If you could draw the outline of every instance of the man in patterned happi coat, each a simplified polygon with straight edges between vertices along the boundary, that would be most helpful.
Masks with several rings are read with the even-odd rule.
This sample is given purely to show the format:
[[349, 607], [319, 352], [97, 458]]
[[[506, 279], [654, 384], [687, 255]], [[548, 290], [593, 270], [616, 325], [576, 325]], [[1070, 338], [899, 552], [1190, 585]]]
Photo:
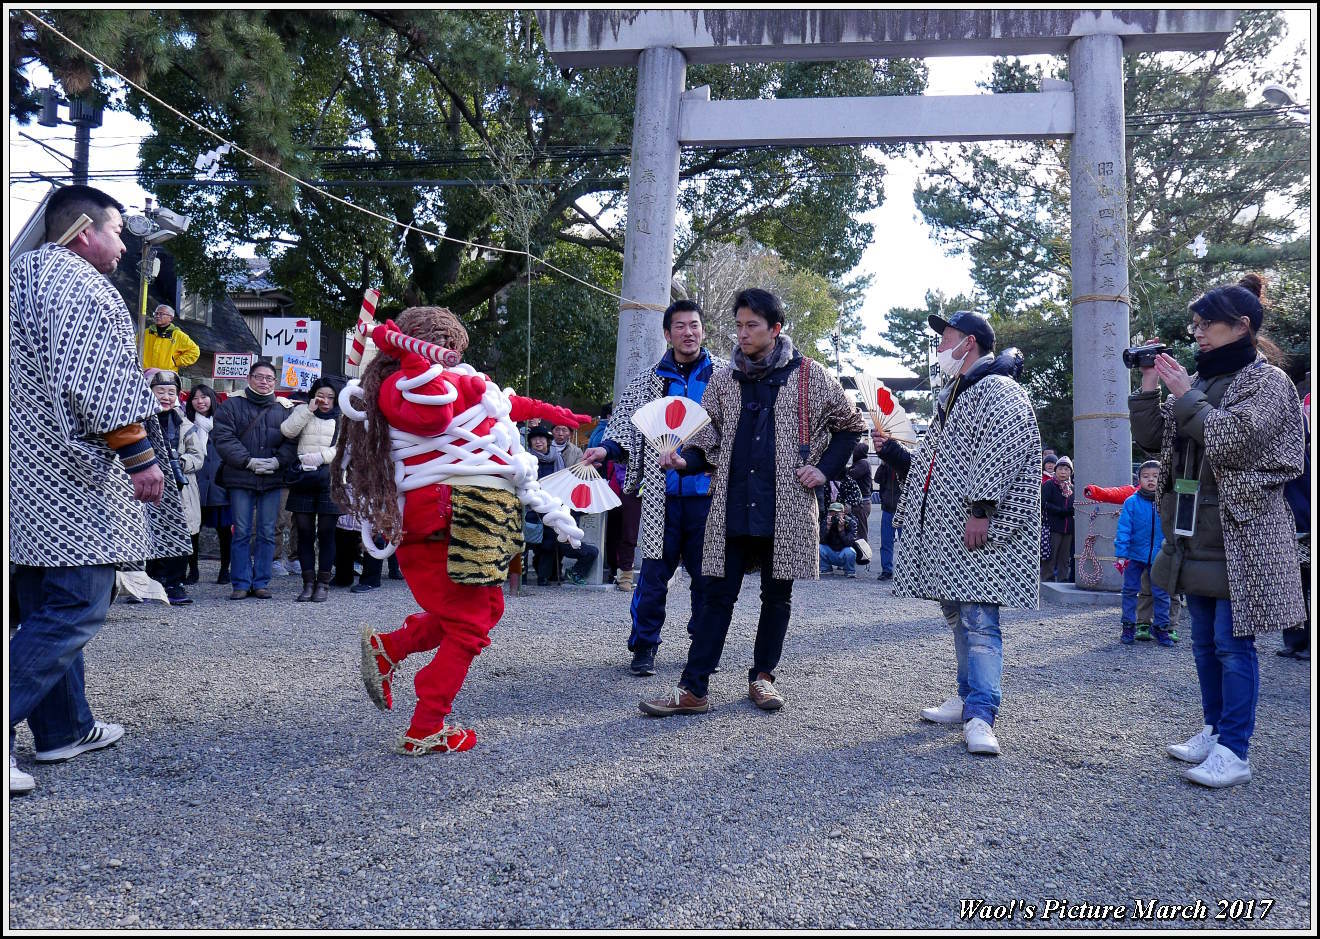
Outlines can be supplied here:
[[712, 468], [694, 453], [685, 453], [687, 465], [683, 470], [660, 467], [659, 455], [631, 421], [638, 409], [661, 397], [678, 396], [700, 403], [714, 372], [729, 363], [712, 355], [704, 348], [703, 310], [694, 300], [679, 300], [667, 307], [661, 325], [669, 348], [655, 366], [637, 374], [623, 391], [601, 446], [588, 449], [583, 459], [596, 465], [605, 460], [628, 463], [623, 490], [642, 496], [641, 543], [643, 557], [640, 578], [630, 606], [632, 625], [627, 645], [632, 654], [630, 669], [634, 675], [647, 676], [655, 674], [655, 657], [664, 623], [669, 582], [681, 562], [690, 575], [691, 613], [689, 633], [704, 602], [707, 581], [701, 571], [706, 522], [711, 500]]
[[[10, 296], [11, 391], [8, 430], [11, 449], [10, 548], [21, 625], [9, 644], [11, 748], [14, 727], [26, 719], [33, 734], [36, 762], [59, 762], [114, 743], [123, 735], [123, 727], [94, 720], [84, 693], [83, 648], [102, 627], [111, 599], [116, 564], [140, 565], [145, 558], [187, 554], [191, 549], [177, 488], [162, 502], [170, 485], [155, 455], [165, 447], [154, 415], [161, 411], [139, 368], [132, 320], [121, 296], [108, 280], [123, 253], [121, 205], [103, 192], [86, 186], [66, 186], [50, 197], [45, 216], [45, 244], [12, 261]], [[10, 793], [30, 791], [36, 783], [21, 769], [10, 752]], [[55, 244], [83, 214], [93, 222], [63, 246]], [[150, 531], [143, 503], [160, 503]]]
[[994, 356], [994, 331], [985, 317], [964, 310], [946, 320], [932, 314], [928, 323], [941, 338], [936, 357], [946, 379], [931, 426], [913, 454], [904, 490], [893, 520], [900, 533], [894, 580], [896, 596], [938, 600], [953, 633], [957, 660], [957, 694], [937, 707], [923, 709], [922, 718], [939, 723], [962, 724], [968, 752], [998, 755], [999, 745], [992, 728], [1000, 703], [1003, 658], [999, 619], [1000, 606], [1035, 608], [1039, 606], [1038, 563], [1041, 516], [1041, 445], [1035, 414], [1025, 391], [1016, 381], [1021, 362], [1015, 350]]

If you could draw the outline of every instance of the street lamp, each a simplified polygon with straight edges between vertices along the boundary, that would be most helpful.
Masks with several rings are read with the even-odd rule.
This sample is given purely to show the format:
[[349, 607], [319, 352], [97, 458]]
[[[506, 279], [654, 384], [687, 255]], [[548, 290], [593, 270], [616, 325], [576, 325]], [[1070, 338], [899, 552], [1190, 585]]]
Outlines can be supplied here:
[[1276, 83], [1271, 83], [1264, 86], [1261, 90], [1262, 97], [1265, 102], [1275, 107], [1289, 107], [1297, 103], [1293, 94], [1285, 87]]

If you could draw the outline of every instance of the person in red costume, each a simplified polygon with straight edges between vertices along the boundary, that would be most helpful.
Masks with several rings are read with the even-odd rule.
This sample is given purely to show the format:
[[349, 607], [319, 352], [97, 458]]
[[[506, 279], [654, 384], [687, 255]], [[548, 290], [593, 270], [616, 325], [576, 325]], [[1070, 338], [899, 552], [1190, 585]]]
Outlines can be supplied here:
[[[474, 658], [489, 644], [489, 633], [504, 611], [502, 588], [511, 558], [521, 551], [522, 506], [538, 511], [563, 541], [579, 542], [583, 534], [561, 502], [538, 487], [535, 460], [523, 451], [514, 422], [538, 417], [575, 427], [590, 418], [540, 401], [515, 395], [459, 360], [469, 341], [464, 327], [448, 309], [414, 306], [383, 327], [452, 351], [451, 362], [441, 365], [375, 337], [381, 354], [340, 395], [341, 410], [350, 418], [333, 463], [334, 496], [363, 522], [363, 546], [377, 558], [397, 550], [401, 571], [421, 609], [391, 633], [380, 633], [367, 626], [362, 635], [362, 676], [369, 696], [381, 711], [393, 708], [391, 678], [408, 655], [436, 652], [413, 680], [418, 702], [397, 750], [410, 755], [469, 750], [476, 742], [476, 731], [445, 723]], [[376, 532], [388, 542], [384, 550], [375, 547]]]

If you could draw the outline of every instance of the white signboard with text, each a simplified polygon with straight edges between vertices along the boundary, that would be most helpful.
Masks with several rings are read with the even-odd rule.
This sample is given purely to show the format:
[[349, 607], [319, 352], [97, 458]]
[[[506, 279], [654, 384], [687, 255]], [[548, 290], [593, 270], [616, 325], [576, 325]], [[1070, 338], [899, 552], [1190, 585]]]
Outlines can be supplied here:
[[312, 358], [320, 355], [320, 321], [301, 318], [265, 318], [263, 323], [262, 356], [269, 358], [291, 355]]
[[213, 369], [213, 379], [228, 379], [237, 380], [246, 379], [252, 365], [256, 360], [256, 355], [247, 353], [228, 353], [216, 352]]
[[310, 391], [311, 385], [322, 373], [322, 364], [319, 360], [291, 355], [284, 355], [280, 383], [281, 387], [293, 390]]

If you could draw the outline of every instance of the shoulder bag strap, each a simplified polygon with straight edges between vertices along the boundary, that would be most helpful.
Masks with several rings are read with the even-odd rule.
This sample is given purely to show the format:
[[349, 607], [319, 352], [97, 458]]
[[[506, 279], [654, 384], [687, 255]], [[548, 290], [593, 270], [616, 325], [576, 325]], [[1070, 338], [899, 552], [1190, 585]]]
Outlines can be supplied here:
[[810, 451], [809, 438], [808, 413], [809, 397], [809, 367], [812, 361], [804, 356], [801, 363], [799, 375], [798, 413], [799, 435], [799, 452], [802, 466], [806, 466]]

